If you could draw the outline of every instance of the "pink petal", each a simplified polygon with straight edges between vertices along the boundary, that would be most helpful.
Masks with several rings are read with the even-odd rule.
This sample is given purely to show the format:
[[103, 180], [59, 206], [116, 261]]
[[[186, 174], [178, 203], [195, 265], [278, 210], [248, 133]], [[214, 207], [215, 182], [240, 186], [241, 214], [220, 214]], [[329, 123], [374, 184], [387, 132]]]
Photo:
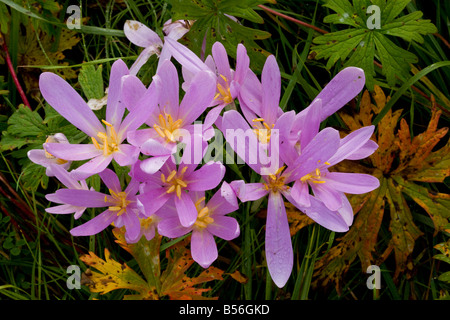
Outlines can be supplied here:
[[147, 89], [143, 83], [136, 76], [132, 75], [122, 77], [122, 87], [121, 98], [126, 108], [130, 111], [134, 110], [138, 102], [142, 97], [146, 93]]
[[141, 162], [140, 166], [141, 170], [145, 172], [147, 174], [153, 174], [160, 170], [161, 168], [166, 162], [170, 157], [170, 155], [165, 155], [167, 156], [154, 156], [146, 159]]
[[311, 186], [315, 196], [323, 202], [330, 211], [336, 211], [342, 207], [342, 202], [341, 193], [337, 191], [328, 183], [321, 184], [317, 184], [311, 183]]
[[322, 121], [340, 109], [358, 94], [360, 93], [364, 86], [365, 80], [364, 70], [356, 67], [347, 67], [338, 73], [325, 87], [317, 96], [316, 99], [322, 99]]
[[108, 201], [105, 201], [105, 194], [96, 191], [90, 190], [66, 189], [60, 189], [55, 192], [55, 196], [63, 203], [72, 205], [76, 206], [93, 208], [100, 207], [106, 207], [109, 205], [109, 201], [110, 197], [107, 196]]
[[283, 199], [279, 192], [274, 193], [272, 191], [269, 195], [266, 226], [265, 245], [266, 255], [268, 268], [272, 279], [279, 288], [283, 287], [289, 278], [293, 267], [293, 251], [290, 234], [289, 226]]
[[204, 268], [207, 268], [217, 259], [218, 255], [217, 246], [214, 239], [213, 235], [206, 230], [194, 230], [191, 237], [191, 251], [192, 257], [198, 264]]
[[224, 215], [235, 211], [239, 208], [236, 196], [234, 191], [230, 185], [224, 181], [221, 188], [218, 190], [208, 202], [207, 206], [211, 212], [215, 215]]
[[119, 146], [119, 150], [114, 152], [113, 155], [115, 161], [121, 166], [126, 166], [134, 164], [137, 160], [140, 152], [140, 148], [127, 144], [122, 144]]
[[102, 155], [100, 155], [90, 160], [76, 169], [70, 172], [75, 179], [80, 180], [85, 179], [90, 176], [94, 174], [98, 173], [104, 170], [109, 164], [113, 158], [112, 154], [106, 157]]
[[47, 151], [56, 157], [61, 159], [68, 160], [84, 160], [93, 158], [102, 155], [103, 151], [98, 149], [92, 144], [72, 144], [50, 143], [45, 143], [44, 146]]
[[200, 191], [209, 190], [215, 188], [221, 182], [223, 178], [225, 173], [225, 169], [224, 165], [219, 162], [212, 162], [204, 165], [198, 170], [194, 171], [188, 176], [184, 180], [187, 185], [188, 190], [196, 191]]
[[87, 236], [94, 235], [99, 233], [108, 227], [117, 217], [116, 213], [109, 210], [107, 210], [85, 223], [81, 225], [70, 230], [70, 233], [74, 236]]
[[190, 71], [194, 73], [203, 70], [210, 70], [203, 62], [199, 57], [186, 47], [178, 42], [174, 40], [169, 37], [165, 37], [165, 42], [164, 47], [167, 47], [172, 55], [182, 66], [186, 68]]
[[259, 199], [263, 197], [269, 193], [262, 183], [246, 183], [242, 180], [235, 180], [230, 183], [230, 185], [241, 202], [254, 201]]
[[261, 77], [262, 91], [262, 106], [261, 115], [267, 123], [272, 124], [276, 123], [277, 115], [277, 111], [279, 106], [281, 87], [281, 77], [280, 72], [275, 56], [271, 55], [267, 59], [263, 68]]
[[185, 227], [189, 227], [193, 225], [197, 218], [198, 213], [194, 203], [190, 197], [186, 192], [182, 191], [180, 199], [175, 195], [174, 199], [181, 225]]
[[308, 184], [300, 181], [301, 180], [296, 180], [291, 190], [291, 195], [300, 206], [310, 207], [310, 196]]
[[136, 215], [132, 210], [128, 210], [127, 212], [122, 215], [126, 231], [125, 236], [128, 242], [134, 242], [138, 241], [141, 235], [140, 230], [141, 232], [141, 227], [139, 218]]
[[329, 172], [326, 176], [326, 183], [329, 187], [342, 192], [353, 194], [361, 194], [365, 193], [370, 192], [378, 188], [380, 184], [378, 178], [371, 175], [358, 173]]
[[165, 60], [161, 65], [155, 78], [156, 83], [160, 92], [159, 101], [159, 105], [164, 109], [167, 114], [171, 115], [174, 121], [178, 120], [179, 98], [179, 80], [177, 70], [174, 65], [170, 60]]
[[106, 169], [99, 173], [99, 175], [101, 179], [108, 189], [109, 189], [117, 193], [122, 191], [121, 190], [121, 185], [116, 173], [110, 169]]
[[199, 117], [211, 103], [213, 101], [216, 90], [216, 79], [212, 72], [208, 71], [199, 71], [194, 77], [180, 105], [179, 109], [178, 118], [183, 120], [183, 125], [189, 125]]
[[247, 52], [245, 46], [241, 44], [238, 44], [237, 49], [236, 64], [236, 68], [234, 76], [234, 80], [240, 84], [243, 84], [249, 69], [250, 60], [247, 54]]
[[214, 219], [214, 223], [208, 224], [207, 229], [210, 233], [216, 236], [228, 241], [234, 239], [239, 236], [240, 232], [239, 224], [236, 219], [231, 217], [219, 215], [214, 215], [210, 216]]
[[213, 56], [216, 67], [219, 74], [222, 75], [227, 78], [228, 81], [231, 81], [231, 75], [229, 62], [228, 57], [228, 55], [225, 48], [222, 43], [218, 42], [215, 42], [212, 47], [212, 56]]
[[147, 190], [142, 194], [140, 194], [137, 198], [143, 206], [145, 210], [144, 214], [148, 217], [153, 214], [163, 206], [172, 196], [172, 194], [168, 194], [164, 188], [156, 188], [158, 189]]
[[106, 121], [111, 124], [116, 128], [119, 128], [125, 109], [124, 104], [120, 101], [120, 97], [122, 89], [122, 76], [128, 75], [129, 71], [126, 64], [120, 59], [112, 64], [110, 75], [108, 95], [107, 101], [106, 114]]
[[162, 46], [162, 42], [158, 34], [143, 24], [137, 21], [131, 20], [127, 20], [124, 26], [124, 32], [127, 38], [134, 44], [141, 47], [157, 46]]
[[89, 136], [96, 137], [98, 132], [105, 132], [104, 128], [97, 117], [77, 92], [63, 79], [57, 75], [49, 72], [45, 72], [40, 75], [39, 86], [41, 92], [44, 98], [54, 109], [71, 123]]

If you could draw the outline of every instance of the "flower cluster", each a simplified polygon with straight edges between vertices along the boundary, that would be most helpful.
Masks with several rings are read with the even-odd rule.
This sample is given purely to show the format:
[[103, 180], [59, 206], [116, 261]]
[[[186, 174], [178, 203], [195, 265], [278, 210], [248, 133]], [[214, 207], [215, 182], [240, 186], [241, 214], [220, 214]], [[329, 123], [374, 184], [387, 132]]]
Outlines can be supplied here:
[[[188, 29], [176, 22], [166, 24], [167, 35], [162, 39], [154, 32], [137, 21], [127, 21], [124, 30], [130, 41], [145, 48], [130, 70], [122, 60], [117, 60], [111, 68], [105, 118], [100, 120], [78, 93], [58, 75], [46, 72], [41, 74], [39, 84], [42, 95], [55, 110], [87, 135], [88, 143], [72, 144], [60, 134], [49, 137], [43, 145], [44, 150], [33, 150], [28, 154], [31, 160], [47, 167], [47, 174], [56, 177], [65, 187], [45, 197], [56, 205], [46, 210], [55, 214], [74, 214], [75, 219], [80, 218], [86, 208], [104, 208], [103, 213], [69, 231], [74, 236], [95, 235], [110, 226], [124, 227], [126, 240], [132, 244], [144, 237], [149, 241], [156, 233], [173, 239], [191, 233], [192, 258], [205, 269], [217, 259], [218, 253], [214, 236], [230, 241], [240, 235], [239, 215], [227, 216], [239, 209], [238, 202], [252, 201], [268, 196], [267, 219], [265, 229], [265, 250], [269, 271], [277, 287], [285, 286], [293, 268], [293, 251], [284, 201], [288, 201], [322, 226], [336, 232], [346, 232], [353, 221], [353, 210], [345, 194], [365, 193], [378, 188], [379, 182], [375, 177], [363, 174], [336, 172], [331, 167], [345, 159], [355, 160], [370, 156], [378, 146], [370, 139], [374, 126], [365, 127], [341, 138], [339, 132], [331, 127], [320, 130], [320, 123], [356, 96], [364, 86], [364, 71], [350, 66], [338, 73], [307, 108], [297, 114], [293, 111], [283, 111], [279, 106], [281, 90], [281, 76], [275, 57], [268, 56], [260, 78], [250, 69], [250, 61], [244, 45], [237, 46], [235, 69], [231, 67], [225, 47], [217, 41], [212, 48], [212, 55], [203, 60], [177, 41]], [[232, 151], [260, 177], [254, 183], [241, 180], [225, 181], [226, 165], [235, 159], [227, 156]], [[144, 84], [137, 76], [139, 69], [153, 53], [159, 56], [158, 68], [150, 84]], [[218, 142], [220, 134], [232, 149], [227, 151], [226, 160], [216, 156], [224, 150], [220, 142], [214, 158], [208, 159], [211, 138]], [[98, 174], [108, 191], [104, 193], [88, 187], [85, 179]], [[124, 189], [111, 164], [112, 160], [128, 173]], [[181, 65], [181, 77], [174, 62]]]

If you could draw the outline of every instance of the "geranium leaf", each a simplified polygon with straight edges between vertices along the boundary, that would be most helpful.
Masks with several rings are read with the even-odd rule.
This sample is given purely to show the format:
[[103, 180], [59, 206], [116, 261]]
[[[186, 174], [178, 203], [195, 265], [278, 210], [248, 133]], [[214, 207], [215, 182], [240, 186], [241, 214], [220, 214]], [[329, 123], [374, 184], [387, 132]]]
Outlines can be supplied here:
[[[348, 59], [343, 66], [356, 66], [365, 69], [366, 85], [372, 91], [374, 87], [374, 58], [378, 56], [383, 67], [382, 71], [385, 75], [390, 86], [395, 85], [396, 77], [407, 77], [410, 70], [409, 64], [417, 61], [417, 56], [399, 47], [387, 37], [399, 37], [407, 41], [423, 42], [423, 35], [437, 32], [436, 27], [428, 20], [420, 19], [423, 12], [417, 11], [403, 16], [397, 17], [411, 0], [389, 0], [385, 1], [367, 0], [353, 0], [353, 4], [346, 0], [329, 0], [323, 5], [336, 12], [324, 18], [324, 23], [343, 24], [351, 27], [347, 29], [329, 33], [317, 37], [312, 41], [318, 45], [311, 49], [317, 54], [315, 58], [319, 59], [323, 58], [328, 59], [327, 68], [331, 68], [340, 58], [343, 62]], [[380, 19], [380, 26], [373, 28], [367, 24], [373, 14], [378, 14]], [[381, 10], [377, 13], [366, 11], [370, 5], [376, 5]]]

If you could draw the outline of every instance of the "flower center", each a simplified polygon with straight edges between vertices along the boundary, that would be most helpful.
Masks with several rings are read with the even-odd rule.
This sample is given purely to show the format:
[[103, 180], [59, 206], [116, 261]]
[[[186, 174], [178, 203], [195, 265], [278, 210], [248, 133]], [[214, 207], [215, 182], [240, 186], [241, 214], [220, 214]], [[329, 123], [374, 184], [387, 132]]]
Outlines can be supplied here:
[[256, 135], [261, 143], [265, 143], [266, 144], [270, 142], [271, 133], [271, 129], [273, 129], [274, 125], [273, 123], [270, 127], [263, 118], [256, 118], [252, 120], [252, 122], [256, 123], [252, 125], [257, 129], [253, 129], [253, 131]]
[[233, 98], [231, 94], [230, 89], [228, 82], [228, 80], [225, 76], [221, 75], [220, 76], [224, 81], [224, 87], [222, 84], [218, 83], [217, 84], [217, 90], [218, 92], [214, 98], [214, 100], [217, 100], [222, 101], [227, 104], [228, 104], [232, 103], [234, 99]]
[[[108, 207], [109, 211], [117, 212], [117, 216], [119, 216], [126, 212], [127, 207], [131, 202], [132, 201], [126, 199], [127, 195], [126, 193], [122, 191], [117, 193], [110, 189], [109, 190], [109, 191], [113, 199], [112, 201], [111, 201], [113, 205]], [[106, 195], [105, 197], [105, 202], [108, 202]]]
[[194, 224], [197, 228], [202, 229], [206, 228], [208, 225], [214, 222], [214, 218], [210, 217], [210, 213], [211, 213], [208, 207], [206, 207], [200, 208], [200, 204], [205, 200], [205, 196], [196, 201], [195, 205], [197, 209], [198, 214], [196, 222]]
[[99, 140], [98, 142], [95, 137], [91, 137], [93, 143], [97, 149], [102, 150], [103, 150], [103, 156], [107, 156], [114, 152], [118, 151], [119, 143], [117, 134], [112, 124], [104, 120], [101, 121], [104, 123], [108, 128], [109, 126], [109, 134], [102, 132], [98, 132], [97, 137]]
[[183, 181], [183, 176], [187, 169], [187, 167], [183, 167], [178, 175], [177, 170], [173, 170], [170, 174], [167, 178], [162, 172], [161, 175], [161, 181], [168, 187], [166, 191], [167, 193], [171, 193], [175, 192], [179, 199], [181, 199], [181, 194], [182, 188], [188, 187], [185, 181]]
[[161, 113], [159, 116], [159, 125], [155, 123], [153, 127], [157, 133], [163, 138], [164, 138], [169, 142], [174, 142], [176, 141], [176, 137], [174, 135], [174, 131], [181, 127], [182, 123], [181, 119], [174, 121], [171, 115], [164, 112], [164, 114]]
[[270, 190], [274, 192], [283, 191], [288, 190], [290, 187], [285, 184], [285, 180], [286, 176], [281, 176], [282, 171], [285, 169], [285, 165], [277, 170], [275, 174], [270, 174], [269, 177], [268, 182], [264, 183], [263, 184], [266, 190]]
[[151, 216], [146, 218], [141, 218], [140, 220], [140, 224], [143, 229], [147, 229], [153, 224], [157, 222], [157, 218], [155, 216]]
[[[324, 175], [320, 170], [319, 168], [316, 168], [314, 171], [306, 175], [299, 179], [303, 182], [307, 182], [309, 181], [316, 184], [322, 184], [326, 182], [327, 181], [323, 180]], [[325, 165], [330, 165], [330, 163], [329, 162], [325, 162]]]

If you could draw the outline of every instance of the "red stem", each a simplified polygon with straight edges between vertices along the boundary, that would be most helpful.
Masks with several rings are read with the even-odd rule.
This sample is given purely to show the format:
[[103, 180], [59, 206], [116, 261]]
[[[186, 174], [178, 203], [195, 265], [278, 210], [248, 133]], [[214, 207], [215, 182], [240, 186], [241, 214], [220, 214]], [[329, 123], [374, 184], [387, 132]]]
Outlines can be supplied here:
[[13, 66], [6, 43], [3, 37], [0, 33], [0, 43], [4, 52], [5, 52], [6, 60], [7, 65], [14, 82], [17, 90], [22, 99], [23, 103], [29, 108], [31, 109], [30, 103], [29, 103], [24, 91], [23, 90], [18, 79]]
[[328, 33], [328, 31], [321, 29], [315, 26], [309, 24], [297, 19], [291, 17], [284, 14], [278, 12], [267, 7], [263, 5], [258, 5], [258, 7], [259, 7], [265, 11], [273, 14], [295, 23], [312, 29], [324, 34]]

